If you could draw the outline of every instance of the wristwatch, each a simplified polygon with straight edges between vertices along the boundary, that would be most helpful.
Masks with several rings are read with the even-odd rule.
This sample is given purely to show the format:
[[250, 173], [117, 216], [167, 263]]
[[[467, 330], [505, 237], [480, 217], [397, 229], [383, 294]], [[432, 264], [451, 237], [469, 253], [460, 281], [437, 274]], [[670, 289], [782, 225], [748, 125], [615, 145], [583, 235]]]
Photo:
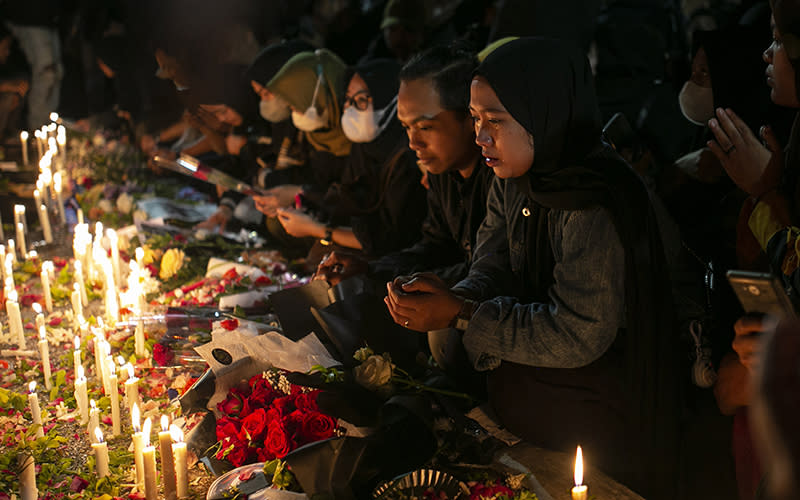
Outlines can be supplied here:
[[480, 303], [469, 299], [465, 299], [457, 315], [453, 319], [450, 324], [450, 327], [462, 331], [464, 331], [468, 328], [469, 322], [477, 309]]
[[326, 229], [324, 237], [320, 239], [320, 243], [323, 245], [328, 246], [333, 244], [334, 243], [333, 238], [333, 234], [334, 228], [331, 226], [326, 226]]

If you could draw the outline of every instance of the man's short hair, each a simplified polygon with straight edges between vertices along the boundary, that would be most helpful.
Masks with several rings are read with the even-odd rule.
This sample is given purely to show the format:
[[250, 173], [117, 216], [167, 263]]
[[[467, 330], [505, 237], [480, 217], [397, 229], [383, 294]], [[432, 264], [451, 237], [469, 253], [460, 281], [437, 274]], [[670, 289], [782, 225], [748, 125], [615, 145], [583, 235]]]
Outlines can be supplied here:
[[475, 54], [464, 48], [452, 45], [438, 45], [425, 50], [412, 57], [400, 71], [399, 78], [401, 82], [422, 79], [430, 79], [439, 96], [442, 107], [451, 111], [467, 114], [470, 96], [470, 87], [472, 75], [478, 64]]

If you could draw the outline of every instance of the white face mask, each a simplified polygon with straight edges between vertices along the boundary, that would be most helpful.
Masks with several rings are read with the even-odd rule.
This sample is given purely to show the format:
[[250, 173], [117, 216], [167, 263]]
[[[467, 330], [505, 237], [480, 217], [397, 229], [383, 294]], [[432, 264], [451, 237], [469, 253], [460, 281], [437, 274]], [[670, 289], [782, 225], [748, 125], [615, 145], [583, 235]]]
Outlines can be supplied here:
[[327, 108], [320, 117], [315, 105], [319, 89], [322, 82], [322, 72], [320, 67], [315, 88], [310, 105], [303, 114], [296, 111], [292, 111], [292, 120], [296, 128], [302, 131], [311, 132], [326, 127], [328, 122], [328, 113]]
[[273, 123], [277, 123], [288, 119], [291, 113], [291, 110], [288, 103], [284, 99], [274, 94], [270, 100], [261, 100], [259, 103], [259, 114], [266, 120]]
[[367, 109], [362, 111], [351, 106], [344, 110], [341, 120], [341, 126], [346, 137], [351, 141], [357, 143], [368, 143], [375, 139], [379, 133], [378, 120], [373, 108], [373, 104], [371, 102]]
[[713, 92], [712, 88], [703, 87], [690, 80], [683, 85], [679, 95], [679, 103], [681, 111], [685, 118], [691, 122], [697, 125], [705, 126], [710, 119], [714, 117], [714, 111]]

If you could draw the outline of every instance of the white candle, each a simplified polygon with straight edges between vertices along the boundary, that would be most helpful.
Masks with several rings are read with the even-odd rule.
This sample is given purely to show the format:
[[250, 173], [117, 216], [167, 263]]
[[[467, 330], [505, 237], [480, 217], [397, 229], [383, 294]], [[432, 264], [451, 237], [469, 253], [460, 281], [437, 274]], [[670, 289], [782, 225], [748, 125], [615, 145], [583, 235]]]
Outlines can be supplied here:
[[116, 372], [116, 367], [113, 359], [111, 359], [108, 367], [109, 373], [109, 381], [111, 406], [112, 420], [112, 436], [118, 436], [121, 432], [120, 409], [118, 383], [118, 378]]
[[22, 500], [37, 500], [39, 496], [36, 484], [35, 463], [32, 455], [20, 455], [19, 459], [21, 470], [19, 479], [20, 483], [20, 495]]
[[42, 309], [41, 305], [37, 303], [33, 303], [32, 308], [36, 314], [35, 319], [35, 325], [37, 331], [45, 326], [45, 319], [42, 313]]
[[27, 166], [29, 164], [28, 149], [28, 145], [27, 143], [29, 135], [27, 131], [21, 131], [20, 134], [21, 145], [23, 158], [23, 165]]
[[34, 196], [35, 204], [37, 207], [42, 204], [42, 198], [41, 193], [43, 185], [43, 182], [39, 179], [36, 184], [37, 188], [34, 191]]
[[39, 328], [39, 340], [38, 344], [41, 356], [43, 367], [45, 386], [48, 391], [52, 388], [51, 371], [49, 352], [49, 344], [46, 337], [46, 331], [44, 327]]
[[24, 260], [27, 258], [27, 247], [26, 243], [24, 227], [23, 223], [20, 222], [16, 224], [16, 234], [20, 258]]
[[98, 328], [91, 328], [95, 336], [94, 339], [94, 346], [95, 368], [95, 376], [98, 382], [101, 382], [103, 379], [103, 373], [102, 362], [104, 351], [101, 350], [101, 342], [105, 339], [101, 337], [103, 334], [102, 329]]
[[80, 287], [79, 283], [73, 283], [73, 291], [71, 294], [71, 301], [73, 312], [73, 320], [75, 328], [79, 328], [78, 319], [79, 317], [83, 316], [83, 311]]
[[12, 337], [16, 339], [19, 349], [24, 350], [26, 346], [20, 309], [17, 300], [18, 295], [15, 289], [8, 293], [8, 299], [6, 302], [6, 308], [9, 319], [9, 327]]
[[145, 421], [142, 432], [143, 436], [143, 447], [142, 451], [143, 459], [144, 481], [144, 491], [146, 500], [157, 500], [158, 496], [158, 489], [156, 473], [155, 447], [150, 445], [151, 419], [148, 417]]
[[[16, 251], [16, 245], [15, 240], [9, 239], [7, 242], [7, 255], [6, 259], [11, 261], [12, 264], [17, 262]], [[9, 273], [7, 272], [6, 277]], [[10, 259], [8, 258], [10, 255]]]
[[45, 261], [42, 265], [42, 270], [40, 276], [42, 284], [43, 292], [45, 303], [45, 308], [48, 312], [52, 312], [53, 307], [50, 283], [50, 272], [53, 267], [53, 261]]
[[144, 476], [142, 451], [143, 447], [143, 434], [140, 427], [140, 418], [138, 405], [135, 403], [131, 410], [132, 430], [133, 428], [132, 440], [134, 451], [134, 459], [137, 489], [142, 492], [144, 486]]
[[138, 378], [134, 376], [134, 368], [130, 363], [126, 365], [126, 370], [128, 374], [128, 378], [125, 383], [126, 403], [130, 411], [131, 409], [138, 404], [139, 398], [138, 384], [139, 380]]
[[62, 177], [61, 172], [56, 172], [53, 176], [53, 180], [56, 197], [58, 211], [61, 222], [62, 225], [66, 223], [65, 213], [63, 200], [62, 189], [63, 189], [62, 182]]
[[172, 452], [172, 438], [169, 429], [169, 419], [164, 414], [161, 418], [161, 425], [162, 431], [158, 433], [160, 448], [162, 479], [162, 483], [164, 490], [164, 495], [167, 500], [172, 500], [176, 498], [176, 478], [174, 464], [174, 460]]
[[[0, 278], [4, 275], [5, 270], [6, 254], [6, 246], [0, 243]], [[0, 229], [0, 241], [4, 240]], [[0, 217], [0, 227], [2, 227], [2, 220]]]
[[44, 437], [43, 424], [39, 402], [37, 393], [35, 392], [36, 388], [36, 381], [29, 382], [29, 394], [28, 396], [29, 404], [32, 416], [33, 424], [39, 426], [36, 432], [37, 438]]
[[99, 427], [99, 419], [100, 409], [96, 405], [95, 401], [92, 399], [90, 403], [88, 433], [92, 442], [96, 440], [94, 429]]
[[122, 284], [121, 277], [120, 257], [119, 250], [119, 242], [117, 234], [113, 229], [107, 229], [106, 234], [108, 238], [111, 252], [111, 260], [114, 282], [118, 284]]
[[575, 487], [572, 488], [571, 494], [572, 500], [587, 500], [588, 496], [588, 487], [583, 484], [583, 467], [582, 450], [580, 446], [577, 447], [574, 475]]
[[93, 443], [92, 446], [96, 460], [96, 472], [98, 477], [104, 477], [110, 475], [109, 466], [109, 458], [107, 445], [103, 438], [103, 434], [100, 428], [98, 426], [95, 430], [95, 435], [97, 442]]
[[73, 265], [74, 267], [74, 277], [77, 288], [80, 292], [81, 298], [81, 302], [83, 306], [88, 306], [88, 295], [86, 291], [85, 283], [83, 273], [83, 266], [80, 260], [75, 260]]
[[80, 422], [81, 425], [86, 425], [89, 419], [89, 407], [88, 402], [87, 381], [84, 375], [84, 371], [82, 366], [79, 366], [74, 384], [75, 390], [75, 397], [81, 419]]
[[176, 478], [176, 489], [178, 498], [184, 498], [188, 497], [188, 469], [187, 446], [183, 439], [183, 432], [174, 424], [169, 426], [173, 441], [172, 448]]
[[135, 344], [135, 353], [138, 358], [145, 358], [147, 353], [145, 347], [144, 324], [143, 320], [140, 317], [136, 324], [134, 336]]
[[78, 208], [77, 213], [77, 220], [78, 224], [84, 224], [84, 215], [82, 209]]
[[81, 354], [81, 341], [80, 337], [76, 335], [74, 338], [74, 349], [73, 356], [74, 372], [77, 377], [77, 375], [80, 367], [82, 367]]
[[23, 232], [27, 232], [26, 207], [23, 205], [14, 205], [15, 225], [22, 222], [23, 228]]
[[110, 383], [108, 365], [108, 360], [110, 349], [110, 344], [106, 341], [104, 339], [101, 343], [101, 370], [104, 393], [106, 395], [110, 395], [111, 390], [110, 387]]
[[37, 150], [39, 158], [40, 158], [40, 162], [43, 155], [43, 147], [41, 138], [41, 134], [42, 134], [41, 130], [37, 130], [33, 133], [36, 139]]
[[39, 209], [39, 213], [40, 223], [42, 227], [43, 233], [43, 237], [46, 243], [52, 243], [53, 239], [51, 227], [49, 219], [49, 215], [47, 212], [47, 207], [43, 204], [38, 205]]

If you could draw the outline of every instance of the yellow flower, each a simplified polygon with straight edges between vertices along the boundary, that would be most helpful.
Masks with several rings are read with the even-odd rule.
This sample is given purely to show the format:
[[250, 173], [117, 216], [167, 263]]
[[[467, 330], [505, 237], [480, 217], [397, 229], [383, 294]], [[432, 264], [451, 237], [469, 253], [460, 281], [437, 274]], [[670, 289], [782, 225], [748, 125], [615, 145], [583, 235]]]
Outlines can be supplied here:
[[175, 275], [179, 271], [183, 264], [185, 256], [184, 252], [181, 250], [173, 248], [166, 251], [163, 257], [162, 256], [159, 272], [159, 277], [164, 280], [168, 279]]
[[146, 245], [142, 247], [144, 252], [143, 255], [142, 264], [146, 266], [153, 263], [155, 259], [154, 252], [150, 247]]

